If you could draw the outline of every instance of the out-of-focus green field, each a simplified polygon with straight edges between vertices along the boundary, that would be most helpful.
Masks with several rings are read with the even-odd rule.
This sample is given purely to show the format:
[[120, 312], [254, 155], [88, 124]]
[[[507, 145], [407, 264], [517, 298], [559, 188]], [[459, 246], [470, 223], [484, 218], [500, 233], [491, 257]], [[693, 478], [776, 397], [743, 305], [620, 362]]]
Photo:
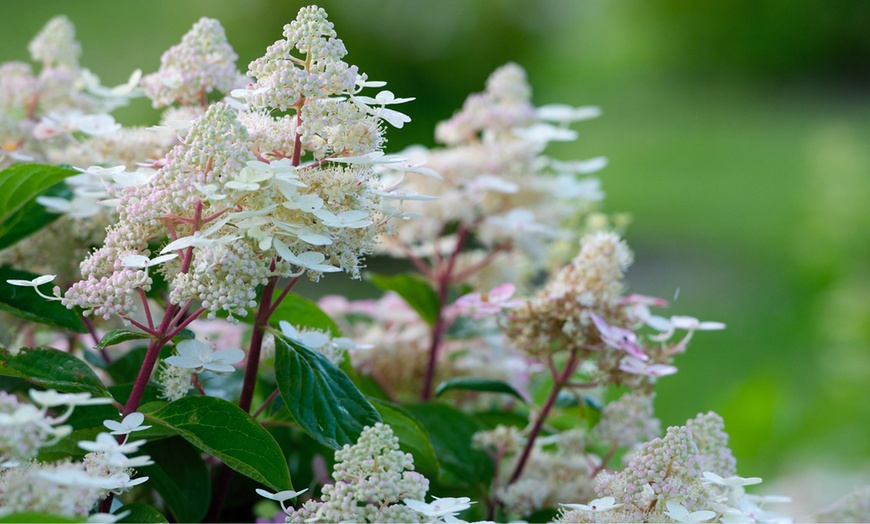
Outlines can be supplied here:
[[[628, 211], [635, 217], [627, 235], [638, 260], [628, 276], [632, 291], [674, 299], [672, 312], [728, 323], [726, 332], [698, 333], [688, 353], [679, 359], [680, 373], [662, 380], [656, 406], [665, 424], [678, 424], [700, 411], [715, 410], [724, 416], [742, 475], [772, 478], [802, 462], [820, 462], [870, 477], [870, 138], [870, 69], [850, 71], [851, 66], [870, 63], [870, 43], [850, 40], [857, 33], [850, 24], [838, 30], [831, 13], [800, 12], [809, 2], [730, 2], [711, 16], [685, 3], [538, 1], [322, 1], [350, 53], [346, 59], [402, 96], [417, 96], [417, 102], [404, 107], [414, 120], [405, 130], [390, 130], [391, 149], [415, 143], [431, 145], [435, 121], [450, 116], [469, 92], [481, 90], [489, 71], [511, 59], [527, 68], [537, 104], [601, 105], [604, 117], [577, 125], [581, 141], [550, 150], [562, 159], [607, 155], [611, 165], [601, 173], [609, 211]], [[52, 15], [65, 13], [76, 23], [84, 51], [82, 61], [111, 85], [123, 82], [133, 69], [156, 70], [161, 52], [175, 43], [200, 15], [220, 19], [240, 57], [241, 69], [281, 35], [281, 26], [292, 19], [302, 2], [154, 1], [136, 3], [83, 0], [4, 3], [0, 23], [3, 39], [0, 60], [27, 59], [26, 42]], [[127, 123], [147, 123], [154, 117], [146, 101], [119, 113]], [[846, 2], [852, 13], [841, 17], [844, 24], [870, 19], [870, 4]]]

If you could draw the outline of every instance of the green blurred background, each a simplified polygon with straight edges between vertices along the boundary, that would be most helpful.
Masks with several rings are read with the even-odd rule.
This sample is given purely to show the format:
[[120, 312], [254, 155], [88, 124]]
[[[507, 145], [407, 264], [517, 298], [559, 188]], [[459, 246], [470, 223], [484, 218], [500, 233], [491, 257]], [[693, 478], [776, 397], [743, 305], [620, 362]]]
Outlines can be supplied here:
[[[733, 0], [718, 2], [617, 0], [588, 2], [568, 0], [330, 0], [322, 2], [350, 52], [347, 58], [373, 79], [384, 79], [398, 96], [417, 96], [417, 102], [403, 107], [414, 120], [402, 131], [390, 130], [390, 150], [416, 143], [433, 146], [433, 125], [458, 109], [468, 93], [480, 91], [489, 72], [509, 60], [525, 66], [534, 89], [534, 102], [602, 106], [604, 117], [577, 125], [582, 139], [550, 150], [565, 159], [607, 155], [611, 165], [601, 173], [608, 211], [628, 211], [635, 217], [627, 235], [638, 260], [628, 275], [632, 291], [675, 299], [671, 312], [729, 324], [725, 332], [698, 333], [688, 353], [679, 359], [680, 373], [661, 381], [656, 408], [666, 425], [679, 424], [700, 411], [715, 410], [724, 416], [742, 475], [797, 480], [774, 487], [813, 503], [826, 501], [853, 482], [870, 482], [870, 172], [870, 3], [860, 0]], [[26, 44], [50, 17], [64, 12], [75, 22], [84, 51], [82, 61], [110, 86], [125, 81], [131, 70], [156, 71], [160, 56], [201, 16], [219, 18], [240, 57], [241, 69], [281, 35], [282, 28], [304, 3], [293, 1], [78, 1], [3, 2], [0, 26], [4, 39], [0, 60], [28, 59]], [[144, 99], [118, 113], [123, 123], [151, 123], [156, 117]], [[816, 476], [802, 488], [807, 470]]]

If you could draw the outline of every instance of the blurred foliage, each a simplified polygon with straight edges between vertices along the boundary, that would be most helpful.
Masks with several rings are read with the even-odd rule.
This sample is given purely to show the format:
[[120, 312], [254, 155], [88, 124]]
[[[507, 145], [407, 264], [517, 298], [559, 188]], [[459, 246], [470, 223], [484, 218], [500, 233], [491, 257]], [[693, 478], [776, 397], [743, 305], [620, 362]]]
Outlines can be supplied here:
[[[677, 360], [681, 373], [662, 380], [656, 406], [665, 425], [680, 424], [700, 411], [715, 410], [723, 414], [742, 473], [770, 478], [788, 460], [823, 457], [835, 466], [856, 469], [870, 462], [870, 403], [865, 401], [870, 372], [870, 205], [870, 3], [863, 0], [737, 0], [718, 2], [616, 0], [607, 2], [564, 0], [328, 0], [321, 2], [349, 50], [348, 60], [401, 96], [418, 97], [406, 107], [414, 122], [389, 134], [392, 151], [416, 143], [433, 146], [433, 126], [459, 108], [467, 94], [481, 90], [486, 76], [499, 65], [512, 60], [527, 68], [537, 103], [595, 104], [605, 109], [603, 118], [579, 125], [581, 144], [552, 148], [561, 159], [606, 155], [612, 164], [601, 173], [608, 210], [631, 212], [635, 219], [626, 236], [638, 255], [629, 276], [632, 291], [673, 299], [672, 313], [688, 313], [729, 324], [725, 332], [697, 334], [689, 352]], [[160, 57], [201, 15], [220, 19], [240, 57], [240, 69], [273, 42], [304, 3], [297, 1], [153, 0], [146, 3], [46, 0], [3, 4], [1, 60], [27, 60], [26, 43], [52, 15], [65, 13], [77, 24], [84, 62], [110, 85], [123, 82], [134, 68], [156, 71]], [[305, 288], [312, 296], [330, 292], [375, 293], [370, 285], [332, 276]], [[155, 116], [144, 99], [119, 114], [125, 123], [152, 123]], [[382, 271], [385, 261], [373, 260], [369, 265]]]

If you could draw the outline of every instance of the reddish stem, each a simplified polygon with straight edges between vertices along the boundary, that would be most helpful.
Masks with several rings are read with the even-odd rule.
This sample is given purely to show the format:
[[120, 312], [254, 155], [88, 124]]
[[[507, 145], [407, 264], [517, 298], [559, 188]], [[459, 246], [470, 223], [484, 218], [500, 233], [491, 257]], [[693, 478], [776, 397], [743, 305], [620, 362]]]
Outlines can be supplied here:
[[277, 387], [266, 400], [262, 404], [252, 415], [253, 418], [255, 418], [276, 398], [279, 393], [279, 389]]
[[546, 418], [554, 405], [560, 391], [573, 374], [579, 362], [575, 349], [570, 355], [561, 374], [554, 377], [555, 381], [554, 385], [529, 435], [516, 467], [508, 482], [508, 485], [517, 481], [520, 477], [526, 464], [534, 445], [536, 439], [540, 433]]
[[430, 400], [432, 396], [439, 349], [446, 329], [446, 320], [444, 316], [444, 309], [447, 298], [448, 286], [453, 280], [453, 273], [458, 256], [464, 245], [469, 230], [463, 226], [459, 228], [456, 244], [445, 265], [436, 269], [437, 279], [438, 312], [431, 333], [431, 339], [427, 366], [420, 397], [422, 401]]
[[148, 324], [148, 327], [153, 331], [154, 327], [151, 310], [150, 309], [144, 289], [140, 287], [138, 289], [140, 298], [145, 312]]

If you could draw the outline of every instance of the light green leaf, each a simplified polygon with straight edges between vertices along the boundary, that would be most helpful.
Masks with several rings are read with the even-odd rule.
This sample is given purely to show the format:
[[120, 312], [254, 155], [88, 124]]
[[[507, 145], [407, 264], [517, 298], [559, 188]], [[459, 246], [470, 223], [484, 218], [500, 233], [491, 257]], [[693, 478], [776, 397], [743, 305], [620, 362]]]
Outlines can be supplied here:
[[174, 401], [146, 416], [147, 420], [173, 430], [197, 448], [218, 458], [234, 470], [277, 491], [292, 489], [292, 485], [286, 459], [274, 438], [253, 418], [234, 404], [219, 398], [203, 396], [189, 396]]
[[85, 518], [74, 519], [66, 517], [62, 517], [44, 513], [28, 512], [14, 512], [16, 513], [7, 514], [0, 517], [0, 523], [30, 524], [31, 523], [55, 523], [59, 524], [70, 523], [79, 523], [86, 522]]
[[41, 323], [64, 329], [68, 329], [77, 333], [86, 333], [87, 330], [76, 312], [65, 307], [58, 301], [51, 301], [44, 299], [36, 294], [35, 290], [29, 287], [15, 286], [7, 283], [7, 280], [32, 280], [40, 275], [3, 266], [5, 267], [0, 267], [0, 310], [29, 321]]
[[0, 246], [4, 247], [12, 244], [5, 238], [7, 234], [21, 231], [23, 217], [17, 213], [31, 202], [33, 198], [70, 176], [76, 174], [74, 170], [63, 167], [35, 164], [16, 164], [0, 172]]
[[283, 401], [298, 424], [315, 440], [333, 449], [339, 449], [345, 444], [354, 444], [365, 426], [371, 426], [381, 421], [380, 415], [346, 375], [324, 356], [289, 338], [275, 334], [276, 355], [275, 376]]
[[483, 392], [503, 393], [511, 395], [522, 401], [526, 401], [522, 394], [509, 384], [499, 380], [474, 377], [459, 377], [440, 383], [436, 388], [435, 393], [436, 397], [447, 391], [455, 389]]
[[[0, 230], [0, 249], [4, 249], [27, 237], [50, 224], [59, 218], [61, 214], [48, 212], [45, 207], [32, 198], [10, 216]], [[59, 182], [37, 196], [46, 196], [62, 198], [69, 200], [72, 196], [72, 192], [64, 182]]]
[[35, 385], [48, 389], [55, 389], [62, 392], [86, 392], [98, 397], [111, 397], [106, 387], [97, 376], [85, 362], [65, 352], [52, 348], [43, 348], [25, 348], [21, 350], [14, 356], [5, 350], [0, 349], [0, 374], [20, 377]]
[[429, 325], [434, 325], [441, 308], [441, 304], [435, 291], [429, 283], [417, 274], [407, 274], [389, 275], [369, 274], [369, 278], [374, 285], [385, 291], [393, 291], [400, 295]]

